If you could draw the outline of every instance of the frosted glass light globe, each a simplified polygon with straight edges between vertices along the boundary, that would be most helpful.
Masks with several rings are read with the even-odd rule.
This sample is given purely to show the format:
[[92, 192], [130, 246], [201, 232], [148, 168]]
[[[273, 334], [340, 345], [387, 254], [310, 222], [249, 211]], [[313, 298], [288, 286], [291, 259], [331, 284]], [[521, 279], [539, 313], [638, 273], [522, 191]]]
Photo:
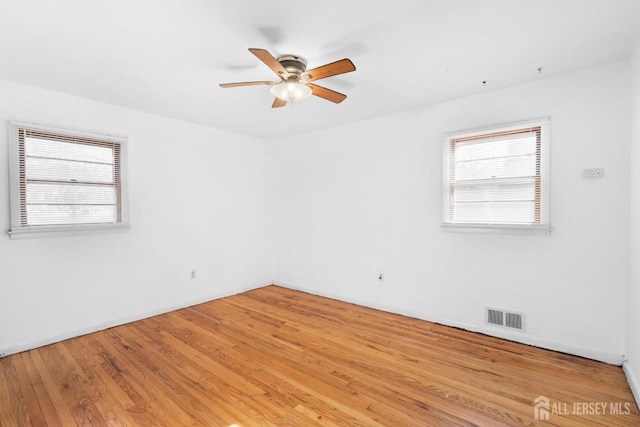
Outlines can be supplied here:
[[288, 101], [297, 101], [306, 98], [312, 94], [312, 89], [306, 85], [296, 82], [283, 82], [276, 85], [271, 88], [271, 93], [275, 96], [283, 100]]

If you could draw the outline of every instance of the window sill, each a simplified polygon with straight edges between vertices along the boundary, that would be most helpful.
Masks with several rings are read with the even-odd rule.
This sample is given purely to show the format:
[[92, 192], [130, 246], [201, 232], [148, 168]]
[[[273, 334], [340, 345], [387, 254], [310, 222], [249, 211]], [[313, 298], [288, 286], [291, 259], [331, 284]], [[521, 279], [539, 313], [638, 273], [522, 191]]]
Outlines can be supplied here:
[[497, 224], [463, 224], [441, 223], [441, 229], [446, 232], [466, 233], [477, 234], [491, 234], [514, 235], [525, 235], [548, 236], [554, 228], [549, 225], [519, 225]]
[[86, 225], [47, 226], [39, 226], [23, 227], [10, 230], [8, 233], [11, 240], [22, 239], [56, 237], [68, 236], [85, 235], [103, 231], [111, 233], [111, 232], [126, 231], [130, 229], [130, 224], [88, 224]]

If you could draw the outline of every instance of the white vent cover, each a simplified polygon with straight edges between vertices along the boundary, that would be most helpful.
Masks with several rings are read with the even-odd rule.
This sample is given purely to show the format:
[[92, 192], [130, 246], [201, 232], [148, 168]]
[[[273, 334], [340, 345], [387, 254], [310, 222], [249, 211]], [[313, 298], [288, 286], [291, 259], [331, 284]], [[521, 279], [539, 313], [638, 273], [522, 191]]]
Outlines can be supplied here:
[[486, 324], [496, 326], [522, 331], [525, 332], [525, 313], [510, 311], [489, 307], [485, 307], [485, 320]]

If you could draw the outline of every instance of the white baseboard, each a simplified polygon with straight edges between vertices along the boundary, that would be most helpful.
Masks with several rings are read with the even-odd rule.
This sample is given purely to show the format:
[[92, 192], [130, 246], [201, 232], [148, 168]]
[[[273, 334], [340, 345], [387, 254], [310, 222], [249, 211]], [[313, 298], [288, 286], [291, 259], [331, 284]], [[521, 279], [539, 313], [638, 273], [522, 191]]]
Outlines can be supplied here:
[[151, 317], [215, 300], [271, 285], [273, 281], [259, 283], [255, 285], [241, 288], [228, 293], [214, 294], [179, 304], [159, 308], [143, 313], [136, 314], [128, 317], [113, 319], [101, 324], [66, 332], [52, 336], [42, 338], [0, 348], [0, 357], [3, 357], [62, 341], [117, 326]]
[[640, 411], [640, 382], [638, 382], [638, 378], [634, 375], [633, 371], [628, 361], [624, 360], [622, 367], [627, 379], [627, 381], [634, 397], [637, 406]]
[[426, 316], [422, 313], [413, 312], [410, 310], [398, 310], [397, 307], [392, 307], [381, 304], [373, 304], [356, 299], [352, 299], [346, 300], [343, 296], [327, 292], [316, 292], [316, 290], [310, 290], [293, 285], [276, 281], [274, 284], [291, 289], [309, 293], [358, 305], [415, 318], [443, 325], [479, 333], [550, 350], [578, 356], [618, 366], [621, 366], [623, 361], [623, 355], [591, 348], [581, 347], [577, 347], [556, 342], [548, 341], [522, 333], [509, 331], [498, 328], [493, 328], [489, 326], [481, 326], [457, 322], [449, 319], [437, 318]]

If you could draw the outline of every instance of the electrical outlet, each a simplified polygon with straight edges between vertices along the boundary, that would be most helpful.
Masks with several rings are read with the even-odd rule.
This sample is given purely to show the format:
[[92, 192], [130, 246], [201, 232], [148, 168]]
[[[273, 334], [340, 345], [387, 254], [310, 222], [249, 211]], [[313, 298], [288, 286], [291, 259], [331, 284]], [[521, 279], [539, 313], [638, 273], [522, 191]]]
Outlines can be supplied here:
[[195, 279], [196, 277], [196, 270], [191, 270], [191, 271], [190, 275], [191, 279]]
[[602, 168], [589, 168], [587, 169], [583, 169], [582, 171], [582, 175], [583, 179], [600, 178], [604, 177], [604, 169]]

